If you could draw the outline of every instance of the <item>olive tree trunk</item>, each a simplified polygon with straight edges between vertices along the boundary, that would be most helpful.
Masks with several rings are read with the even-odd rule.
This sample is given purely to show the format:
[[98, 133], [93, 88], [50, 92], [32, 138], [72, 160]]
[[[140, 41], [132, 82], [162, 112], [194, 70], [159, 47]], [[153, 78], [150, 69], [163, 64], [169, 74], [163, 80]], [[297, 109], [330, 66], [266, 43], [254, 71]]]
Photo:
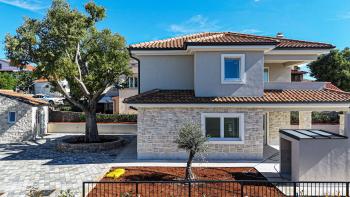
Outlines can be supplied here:
[[86, 120], [85, 137], [85, 142], [90, 143], [95, 142], [99, 142], [99, 137], [97, 125], [96, 110], [97, 109], [93, 108], [86, 111], [85, 112]]
[[196, 154], [192, 151], [190, 151], [189, 156], [187, 163], [186, 170], [186, 175], [185, 179], [188, 180], [192, 180], [194, 179], [194, 175], [192, 171], [192, 162], [195, 155]]

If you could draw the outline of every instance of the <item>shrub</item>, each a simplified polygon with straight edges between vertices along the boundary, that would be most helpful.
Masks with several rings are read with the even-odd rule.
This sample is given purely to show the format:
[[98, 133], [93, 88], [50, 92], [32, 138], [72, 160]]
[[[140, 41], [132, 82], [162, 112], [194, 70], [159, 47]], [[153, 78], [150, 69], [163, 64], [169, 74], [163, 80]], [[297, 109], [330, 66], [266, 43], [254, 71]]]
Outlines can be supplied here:
[[72, 191], [68, 189], [69, 190], [61, 190], [58, 196], [59, 197], [75, 197], [75, 195]]
[[206, 143], [208, 139], [204, 136], [199, 125], [197, 124], [192, 123], [188, 122], [189, 123], [186, 123], [180, 128], [178, 137], [174, 142], [178, 144], [178, 148], [183, 149], [185, 149], [189, 154], [186, 169], [186, 180], [190, 180], [194, 179], [194, 175], [193, 175], [191, 167], [192, 167], [192, 162], [196, 154], [201, 154], [205, 152], [206, 152], [207, 148]]

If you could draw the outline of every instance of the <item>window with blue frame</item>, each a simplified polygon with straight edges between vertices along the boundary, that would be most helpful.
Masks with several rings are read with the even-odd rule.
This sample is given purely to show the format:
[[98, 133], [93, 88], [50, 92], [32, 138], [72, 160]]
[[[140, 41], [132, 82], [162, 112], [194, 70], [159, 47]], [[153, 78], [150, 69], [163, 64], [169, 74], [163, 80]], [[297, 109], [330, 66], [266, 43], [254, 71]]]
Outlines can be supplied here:
[[16, 112], [8, 112], [8, 123], [15, 123], [16, 121]]
[[240, 78], [240, 59], [225, 58], [224, 63], [224, 74], [225, 80], [239, 80]]

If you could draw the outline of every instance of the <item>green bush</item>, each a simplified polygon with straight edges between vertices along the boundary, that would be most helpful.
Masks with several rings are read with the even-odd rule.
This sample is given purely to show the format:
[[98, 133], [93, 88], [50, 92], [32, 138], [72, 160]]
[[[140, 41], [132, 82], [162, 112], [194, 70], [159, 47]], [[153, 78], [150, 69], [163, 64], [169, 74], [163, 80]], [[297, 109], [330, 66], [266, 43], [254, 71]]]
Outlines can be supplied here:
[[[97, 122], [106, 122], [104, 123], [111, 122], [136, 122], [137, 120], [137, 115], [135, 114], [97, 114]], [[79, 118], [81, 122], [85, 122], [86, 118], [85, 119], [85, 114], [81, 113], [83, 114], [80, 114]]]

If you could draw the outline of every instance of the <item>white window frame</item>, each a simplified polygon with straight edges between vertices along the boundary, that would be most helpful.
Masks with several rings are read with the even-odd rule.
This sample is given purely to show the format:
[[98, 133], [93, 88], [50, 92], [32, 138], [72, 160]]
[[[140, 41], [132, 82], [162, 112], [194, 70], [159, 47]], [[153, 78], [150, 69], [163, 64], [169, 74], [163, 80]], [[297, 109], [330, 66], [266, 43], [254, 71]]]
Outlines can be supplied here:
[[[208, 139], [208, 143], [217, 144], [217, 143], [222, 144], [244, 144], [244, 113], [202, 113], [201, 116], [201, 129], [204, 136], [206, 135], [206, 131], [205, 124], [206, 118], [220, 118], [220, 138], [210, 138]], [[239, 138], [224, 138], [224, 118], [239, 118]]]
[[[13, 111], [9, 111], [8, 114], [8, 123], [12, 124], [16, 122], [17, 118], [17, 112]], [[13, 121], [10, 120], [10, 114], [13, 113], [15, 114], [15, 120]]]
[[[270, 70], [269, 67], [264, 67], [264, 70], [263, 70], [263, 80], [264, 80], [264, 71], [266, 69], [268, 70], [268, 80], [266, 82], [269, 82], [270, 81]], [[265, 81], [264, 82], [265, 82]]]
[[[244, 84], [245, 82], [245, 54], [221, 54], [221, 83], [224, 84]], [[240, 60], [240, 78], [232, 79], [225, 79], [225, 58], [238, 59]]]

